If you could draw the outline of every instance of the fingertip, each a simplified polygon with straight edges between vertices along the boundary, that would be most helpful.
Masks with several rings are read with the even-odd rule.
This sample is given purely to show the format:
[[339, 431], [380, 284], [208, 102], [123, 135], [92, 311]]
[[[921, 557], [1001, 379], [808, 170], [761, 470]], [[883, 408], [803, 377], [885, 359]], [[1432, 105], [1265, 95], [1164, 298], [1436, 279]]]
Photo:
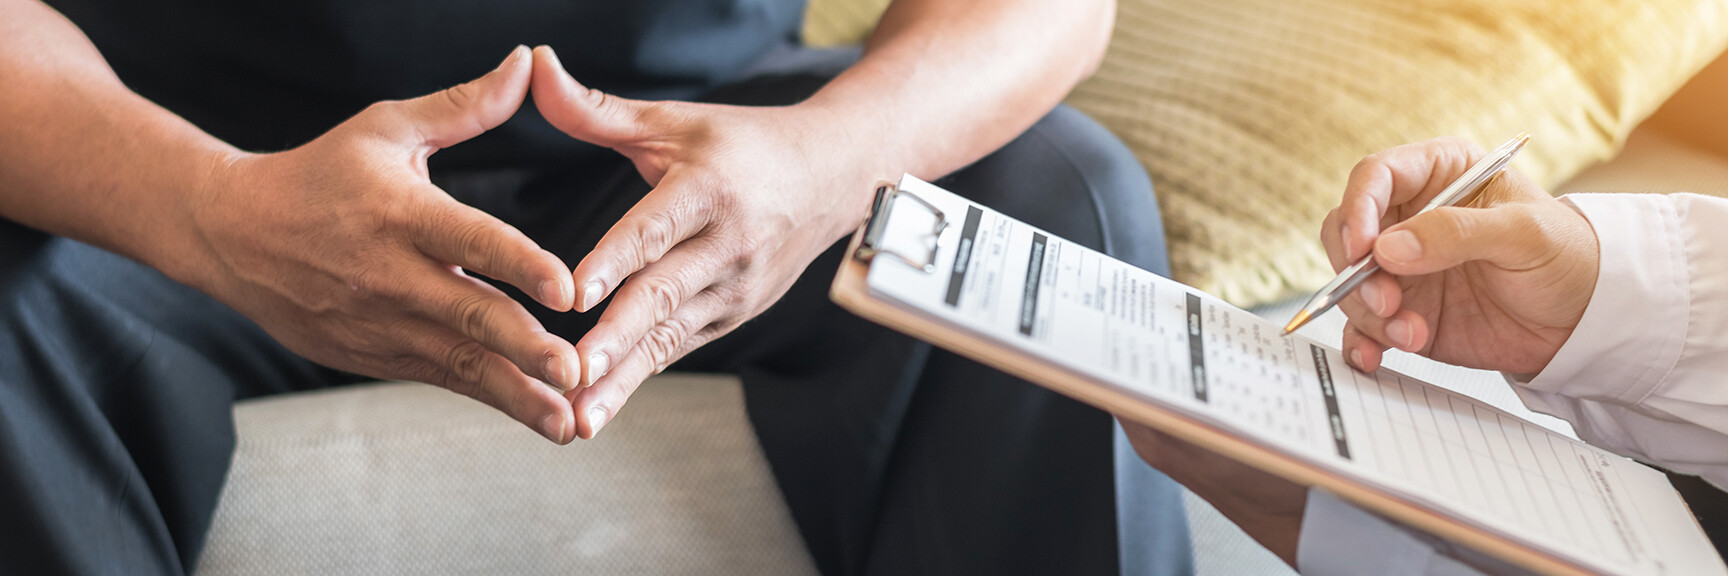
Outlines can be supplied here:
[[554, 49], [548, 45], [544, 44], [540, 44], [533, 48], [532, 52], [537, 66], [543, 63], [553, 69], [562, 69], [561, 63]]
[[573, 308], [574, 292], [572, 282], [567, 275], [559, 274], [553, 278], [542, 281], [536, 291], [535, 299], [549, 309], [560, 312], [568, 312]]
[[588, 389], [577, 396], [577, 401], [572, 404], [575, 416], [575, 432], [577, 436], [585, 440], [594, 439], [610, 420], [613, 412], [608, 408], [599, 399], [600, 394], [592, 389]]
[[[1355, 246], [1352, 237], [1352, 226], [1346, 222], [1340, 225], [1340, 234], [1339, 239], [1341, 244], [1341, 248], [1346, 260], [1353, 260], [1356, 258], [1354, 250]], [[1334, 266], [1337, 270], [1342, 270], [1343, 266], [1338, 266], [1335, 261]]]
[[531, 53], [525, 45], [518, 44], [509, 54], [499, 67], [500, 70], [508, 70], [519, 66], [525, 58], [530, 57]]
[[575, 434], [575, 425], [567, 410], [560, 410], [548, 415], [542, 420], [539, 431], [547, 439], [559, 445], [566, 445], [573, 441]]
[[610, 355], [602, 350], [593, 350], [584, 355], [587, 376], [584, 380], [586, 386], [591, 387], [607, 374], [610, 369]]
[[604, 407], [600, 406], [596, 406], [589, 408], [586, 412], [586, 419], [590, 432], [590, 438], [596, 436], [599, 432], [608, 422], [610, 418], [610, 411]]
[[605, 284], [601, 281], [592, 279], [583, 283], [582, 294], [579, 306], [579, 310], [585, 313], [595, 308], [599, 303], [603, 301], [606, 295], [606, 291]]
[[1365, 342], [1361, 347], [1363, 360], [1362, 364], [1359, 368], [1362, 372], [1372, 373], [1378, 370], [1383, 359], [1383, 350], [1377, 346]]
[[1391, 341], [1394, 347], [1405, 352], [1418, 353], [1426, 343], [1427, 335], [1427, 329], [1426, 324], [1420, 316], [1406, 310], [1400, 312], [1387, 321], [1384, 328], [1387, 339]]
[[605, 299], [615, 284], [608, 279], [610, 273], [604, 269], [609, 266], [603, 261], [607, 258], [602, 253], [610, 254], [605, 249], [607, 242], [603, 240], [588, 257], [584, 258], [572, 272], [572, 281], [577, 288], [575, 310], [585, 313], [591, 311]]
[[559, 99], [568, 98], [579, 85], [567, 72], [556, 53], [550, 46], [541, 45], [533, 49], [533, 81], [537, 102], [540, 95], [555, 96]]
[[1356, 296], [1360, 298], [1366, 308], [1372, 313], [1377, 316], [1383, 317], [1387, 314], [1383, 313], [1385, 300], [1382, 291], [1382, 287], [1371, 280], [1363, 283], [1356, 293]]
[[576, 356], [575, 349], [560, 338], [550, 347], [543, 361], [542, 369], [545, 380], [562, 393], [576, 388], [580, 383], [581, 368], [579, 362], [575, 360]]
[[1371, 275], [1362, 285], [1358, 292], [1367, 308], [1375, 315], [1382, 318], [1389, 318], [1398, 311], [1401, 304], [1402, 291], [1396, 280], [1388, 274], [1382, 272]]
[[525, 46], [517, 45], [498, 67], [480, 80], [495, 84], [493, 89], [485, 90], [490, 116], [501, 114], [503, 109], [508, 109], [509, 114], [504, 115], [503, 121], [489, 118], [485, 121], [488, 130], [500, 124], [515, 112], [526, 95], [530, 85], [532, 67], [530, 60], [531, 53]]
[[1411, 338], [1410, 345], [1406, 352], [1419, 353], [1427, 347], [1431, 334], [1430, 327], [1423, 317], [1411, 311], [1404, 310], [1399, 312], [1400, 316], [1404, 317], [1411, 327]]

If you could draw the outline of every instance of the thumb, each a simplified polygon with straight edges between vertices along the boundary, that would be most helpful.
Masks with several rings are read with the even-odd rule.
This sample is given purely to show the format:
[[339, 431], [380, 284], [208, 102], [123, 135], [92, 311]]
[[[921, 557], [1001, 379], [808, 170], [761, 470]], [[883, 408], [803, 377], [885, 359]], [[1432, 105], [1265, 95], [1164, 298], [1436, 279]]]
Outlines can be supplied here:
[[642, 116], [647, 103], [623, 98], [585, 87], [576, 81], [564, 68], [552, 48], [542, 45], [533, 50], [532, 92], [535, 105], [544, 118], [555, 127], [574, 138], [608, 148], [617, 148], [643, 139], [648, 130]]
[[517, 46], [498, 68], [475, 80], [431, 94], [398, 103], [399, 109], [418, 140], [431, 147], [441, 149], [475, 137], [502, 124], [514, 115], [526, 97], [531, 74], [530, 51], [524, 46]]
[[1555, 233], [1562, 229], [1535, 205], [1526, 203], [1510, 203], [1486, 208], [1444, 207], [1412, 217], [1388, 229], [1375, 240], [1374, 255], [1381, 267], [1392, 274], [1404, 276], [1436, 273], [1473, 261], [1484, 261], [1499, 268], [1514, 271], [1530, 270], [1552, 261], [1560, 254], [1566, 241]]

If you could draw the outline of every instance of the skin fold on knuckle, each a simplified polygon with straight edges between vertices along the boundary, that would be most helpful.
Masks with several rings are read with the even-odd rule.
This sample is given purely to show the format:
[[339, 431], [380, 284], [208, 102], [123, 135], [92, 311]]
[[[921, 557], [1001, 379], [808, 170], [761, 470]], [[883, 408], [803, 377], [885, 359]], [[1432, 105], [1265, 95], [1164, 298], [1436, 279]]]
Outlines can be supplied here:
[[653, 275], [638, 278], [635, 290], [646, 301], [646, 309], [653, 321], [659, 322], [671, 317], [682, 301], [683, 286], [679, 279], [671, 275]]
[[477, 341], [465, 340], [446, 349], [439, 361], [455, 378], [474, 385], [483, 385], [488, 375], [488, 361], [489, 351]]
[[489, 327], [491, 298], [486, 294], [476, 291], [471, 291], [455, 297], [448, 304], [449, 309], [448, 317], [456, 322], [454, 328], [467, 337], [480, 341], [486, 340], [491, 333]]
[[510, 238], [514, 230], [505, 224], [478, 219], [460, 223], [448, 229], [454, 231], [457, 249], [455, 257], [460, 261], [451, 263], [484, 273], [495, 272], [494, 268], [496, 263], [494, 258]]
[[657, 261], [675, 244], [679, 218], [672, 212], [656, 210], [648, 213], [637, 219], [634, 236], [640, 265], [647, 265]]
[[676, 319], [670, 319], [654, 327], [644, 338], [641, 344], [644, 352], [656, 371], [675, 360], [681, 346], [689, 337], [690, 333], [687, 326]]

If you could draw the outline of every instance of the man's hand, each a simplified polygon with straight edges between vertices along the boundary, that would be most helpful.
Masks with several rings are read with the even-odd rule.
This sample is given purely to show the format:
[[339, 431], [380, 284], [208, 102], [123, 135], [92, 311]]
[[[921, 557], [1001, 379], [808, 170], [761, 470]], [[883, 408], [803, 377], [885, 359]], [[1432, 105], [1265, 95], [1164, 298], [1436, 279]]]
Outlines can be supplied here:
[[566, 389], [578, 382], [579, 366], [571, 344], [549, 333], [519, 304], [464, 269], [515, 285], [550, 309], [569, 310], [575, 293], [567, 266], [515, 229], [453, 199], [428, 181], [426, 160], [433, 152], [481, 134], [511, 118], [527, 95], [531, 73], [530, 51], [519, 46], [498, 69], [473, 82], [413, 100], [377, 103], [305, 146], [279, 153], [235, 156], [215, 169], [208, 186], [186, 196], [189, 230], [176, 261], [153, 263], [244, 313], [290, 349], [324, 365], [377, 377], [408, 379], [433, 383], [486, 402], [559, 444], [575, 437], [569, 403], [545, 382]]
[[1294, 568], [1301, 526], [1305, 511], [1307, 489], [1277, 476], [1128, 420], [1119, 420], [1137, 454], [1151, 466], [1163, 472], [1208, 502], [1257, 541]]
[[615, 225], [573, 271], [579, 295], [576, 308], [585, 312], [616, 293], [595, 327], [575, 345], [585, 362], [584, 389], [569, 393], [578, 417], [578, 435], [591, 438], [620, 408], [643, 380], [701, 345], [733, 330], [778, 300], [819, 253], [857, 225], [867, 208], [869, 189], [846, 185], [867, 177], [860, 168], [838, 157], [814, 157], [824, 136], [815, 129], [823, 123], [795, 108], [756, 108], [693, 103], [632, 101], [582, 87], [565, 71], [550, 47], [540, 47], [534, 52], [533, 97], [544, 118], [572, 137], [613, 149], [629, 157], [654, 189]]
[[1536, 373], [1546, 366], [1577, 325], [1594, 290], [1599, 260], [1597, 237], [1582, 215], [1554, 198], [1516, 171], [1509, 170], [1492, 181], [1471, 207], [1440, 208], [1417, 217], [1416, 212], [1486, 153], [1460, 139], [1438, 139], [1389, 149], [1365, 158], [1354, 168], [1340, 206], [1323, 223], [1322, 239], [1335, 270], [1344, 268], [1371, 250], [1382, 269], [1339, 305], [1349, 318], [1342, 345], [1351, 363], [1364, 371], [1378, 369], [1384, 349], [1393, 347], [1457, 365], [1516, 373]]

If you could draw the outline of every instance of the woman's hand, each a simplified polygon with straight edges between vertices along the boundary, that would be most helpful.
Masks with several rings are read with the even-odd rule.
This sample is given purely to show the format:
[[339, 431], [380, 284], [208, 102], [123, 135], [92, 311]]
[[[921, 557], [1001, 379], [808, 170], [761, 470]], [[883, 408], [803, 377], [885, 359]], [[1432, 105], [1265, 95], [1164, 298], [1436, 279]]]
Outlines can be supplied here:
[[1342, 347], [1353, 366], [1369, 371], [1378, 369], [1384, 349], [1393, 347], [1461, 366], [1517, 373], [1536, 373], [1546, 366], [1577, 325], [1594, 290], [1599, 262], [1597, 239], [1584, 216], [1554, 198], [1518, 172], [1510, 169], [1490, 182], [1472, 206], [1440, 208], [1419, 216], [1416, 212], [1486, 153], [1464, 140], [1444, 138], [1393, 148], [1367, 157], [1353, 169], [1341, 204], [1325, 218], [1321, 237], [1334, 268], [1340, 270], [1371, 251], [1382, 269], [1339, 305], [1348, 317]]

